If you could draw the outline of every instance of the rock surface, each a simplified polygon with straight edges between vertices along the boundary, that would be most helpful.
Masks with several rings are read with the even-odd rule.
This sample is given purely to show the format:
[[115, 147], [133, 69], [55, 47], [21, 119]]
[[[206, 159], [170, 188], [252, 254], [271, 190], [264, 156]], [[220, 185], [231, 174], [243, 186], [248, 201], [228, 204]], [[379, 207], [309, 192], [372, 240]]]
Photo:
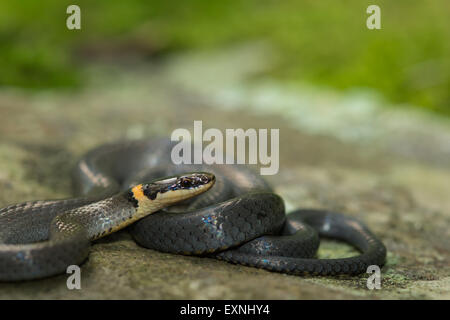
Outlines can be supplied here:
[[[269, 51], [257, 44], [218, 53], [213, 52], [171, 57], [162, 65], [130, 65], [125, 68], [107, 67], [92, 69], [87, 88], [76, 92], [49, 91], [36, 93], [3, 88], [0, 94], [0, 206], [33, 199], [70, 197], [70, 172], [77, 158], [94, 146], [124, 138], [140, 138], [157, 134], [169, 134], [176, 128], [193, 129], [193, 120], [203, 120], [203, 128], [280, 128], [280, 172], [267, 178], [285, 200], [288, 208], [307, 207], [336, 209], [361, 218], [384, 241], [388, 250], [387, 264], [382, 270], [381, 290], [368, 290], [366, 284], [368, 274], [352, 277], [296, 277], [235, 265], [212, 259], [166, 254], [138, 247], [125, 230], [95, 242], [88, 260], [82, 266], [82, 290], [68, 290], [66, 286], [67, 275], [41, 280], [13, 284], [0, 282], [0, 299], [330, 299], [450, 299], [450, 246], [449, 235], [450, 215], [450, 125], [448, 121], [406, 109], [379, 107], [386, 102], [371, 93], [360, 91], [342, 95], [329, 90], [287, 85], [252, 77], [261, 73], [273, 61]], [[341, 257], [357, 254], [351, 247], [337, 242], [323, 240], [318, 257]]]

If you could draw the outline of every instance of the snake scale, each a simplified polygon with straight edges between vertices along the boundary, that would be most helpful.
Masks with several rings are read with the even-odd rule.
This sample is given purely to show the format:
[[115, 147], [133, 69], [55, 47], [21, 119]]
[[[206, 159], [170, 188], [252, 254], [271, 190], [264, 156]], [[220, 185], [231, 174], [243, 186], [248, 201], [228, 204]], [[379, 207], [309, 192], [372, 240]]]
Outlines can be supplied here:
[[[230, 262], [285, 273], [323, 275], [364, 273], [370, 265], [383, 266], [386, 256], [386, 249], [382, 242], [359, 220], [342, 214], [323, 210], [301, 209], [286, 215], [283, 201], [259, 175], [243, 165], [173, 165], [169, 156], [174, 144], [164, 137], [143, 140], [118, 142], [97, 147], [86, 154], [77, 164], [73, 177], [75, 194], [73, 198], [60, 200], [29, 201], [0, 209], [0, 281], [17, 281], [41, 278], [64, 273], [68, 265], [81, 264], [88, 256], [91, 241], [100, 238], [127, 226], [135, 241], [141, 246], [165, 252], [213, 257]], [[362, 254], [353, 257], [334, 259], [315, 259], [319, 243], [319, 236], [342, 240], [357, 248]]]

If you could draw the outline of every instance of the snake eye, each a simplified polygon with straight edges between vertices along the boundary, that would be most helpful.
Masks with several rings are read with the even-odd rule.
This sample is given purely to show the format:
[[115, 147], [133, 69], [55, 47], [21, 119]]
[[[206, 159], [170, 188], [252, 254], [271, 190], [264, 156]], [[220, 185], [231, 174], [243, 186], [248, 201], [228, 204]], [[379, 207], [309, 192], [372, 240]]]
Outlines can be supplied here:
[[185, 188], [191, 187], [192, 185], [191, 181], [188, 179], [183, 179], [180, 181], [180, 185]]

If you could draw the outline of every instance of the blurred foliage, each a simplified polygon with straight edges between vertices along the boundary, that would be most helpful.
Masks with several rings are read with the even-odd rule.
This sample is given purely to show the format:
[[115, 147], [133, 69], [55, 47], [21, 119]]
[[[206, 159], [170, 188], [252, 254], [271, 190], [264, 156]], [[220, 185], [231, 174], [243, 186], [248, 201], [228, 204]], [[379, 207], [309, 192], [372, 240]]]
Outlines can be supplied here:
[[[90, 1], [40, 0], [0, 1], [0, 85], [41, 88], [50, 87], [74, 87], [82, 85], [82, 64], [105, 58], [123, 59], [132, 55], [149, 58], [184, 49], [215, 48], [246, 40], [263, 39], [270, 41], [280, 54], [280, 62], [270, 75], [284, 81], [310, 82], [342, 89], [358, 87], [376, 88], [394, 102], [413, 104], [450, 115], [450, 0], [423, 1], [419, 0], [357, 0], [339, 1], [331, 0], [279, 1], [273, 0], [181, 1], [105, 0]], [[65, 27], [66, 7], [71, 4], [80, 5], [82, 13], [82, 30], [70, 31]], [[365, 27], [367, 16], [366, 9], [371, 3], [381, 6], [382, 30], [369, 30]]]

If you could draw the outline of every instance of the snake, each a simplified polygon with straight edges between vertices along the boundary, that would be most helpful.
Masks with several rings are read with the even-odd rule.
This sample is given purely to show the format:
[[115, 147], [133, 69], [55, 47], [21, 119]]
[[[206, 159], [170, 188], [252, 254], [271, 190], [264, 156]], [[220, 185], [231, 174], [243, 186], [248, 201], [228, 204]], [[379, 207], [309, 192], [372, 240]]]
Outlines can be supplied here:
[[[286, 215], [284, 201], [260, 175], [246, 165], [228, 164], [174, 164], [171, 160], [174, 144], [170, 139], [158, 137], [104, 144], [89, 151], [77, 163], [72, 175], [73, 193], [72, 198], [52, 200], [34, 200], [11, 205], [0, 209], [0, 281], [11, 282], [44, 278], [64, 273], [70, 265], [81, 265], [88, 257], [92, 242], [119, 230], [126, 228], [136, 242], [143, 247], [169, 253], [220, 259], [224, 261], [286, 274], [330, 276], [343, 274], [354, 275], [365, 273], [370, 265], [384, 266], [386, 258], [386, 248], [380, 239], [359, 219], [337, 212], [320, 209], [298, 209]], [[346, 242], [358, 250], [357, 256], [329, 259], [318, 259], [317, 254], [321, 238], [330, 238]]]

